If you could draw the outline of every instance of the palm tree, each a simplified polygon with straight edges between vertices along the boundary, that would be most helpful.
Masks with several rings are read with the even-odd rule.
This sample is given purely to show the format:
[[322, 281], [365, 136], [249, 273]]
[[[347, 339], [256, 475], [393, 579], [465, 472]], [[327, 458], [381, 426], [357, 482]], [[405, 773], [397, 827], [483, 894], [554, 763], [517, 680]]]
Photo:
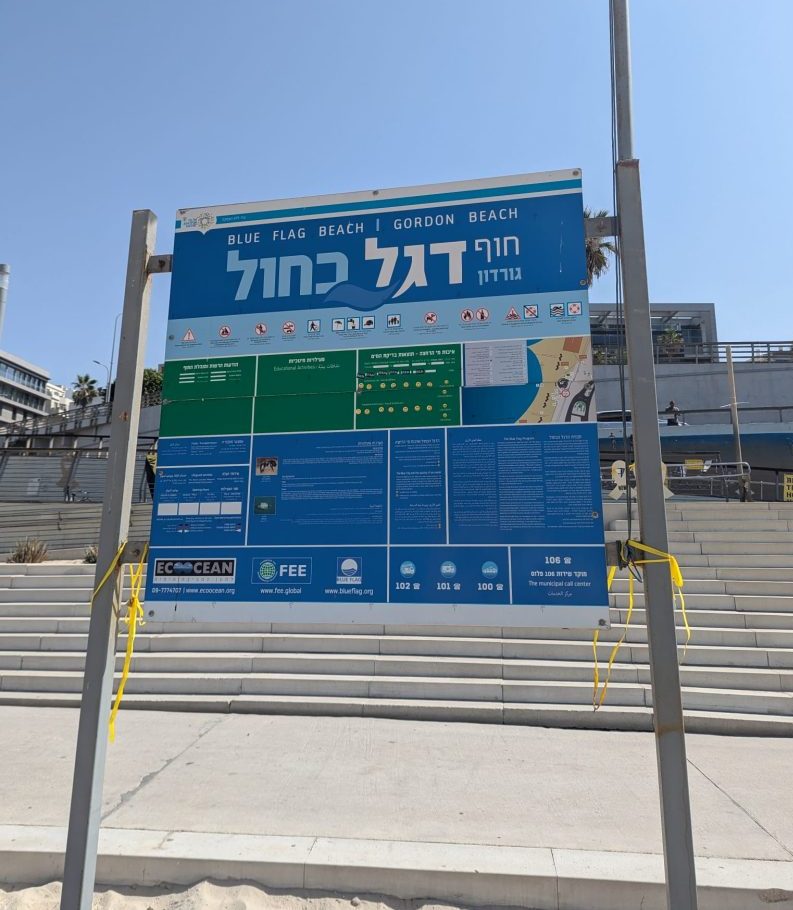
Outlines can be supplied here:
[[[590, 287], [595, 279], [601, 277], [609, 269], [609, 253], [616, 253], [616, 247], [612, 242], [601, 237], [587, 237], [585, 242], [587, 274], [587, 286]], [[586, 206], [584, 212], [584, 219], [608, 217], [608, 211], [602, 210], [594, 213]]]
[[78, 374], [73, 384], [73, 392], [72, 397], [74, 402], [81, 408], [85, 408], [89, 402], [98, 397], [97, 381], [88, 374]]

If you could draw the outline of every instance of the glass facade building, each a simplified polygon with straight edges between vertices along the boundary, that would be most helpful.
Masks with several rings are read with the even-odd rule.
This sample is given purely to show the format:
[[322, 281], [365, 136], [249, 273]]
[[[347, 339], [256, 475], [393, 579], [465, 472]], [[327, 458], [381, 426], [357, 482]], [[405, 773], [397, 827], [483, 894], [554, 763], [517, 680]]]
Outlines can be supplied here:
[[7, 352], [0, 351], [0, 424], [14, 423], [27, 418], [43, 416], [49, 413], [49, 396], [46, 389], [50, 377], [48, 371]]

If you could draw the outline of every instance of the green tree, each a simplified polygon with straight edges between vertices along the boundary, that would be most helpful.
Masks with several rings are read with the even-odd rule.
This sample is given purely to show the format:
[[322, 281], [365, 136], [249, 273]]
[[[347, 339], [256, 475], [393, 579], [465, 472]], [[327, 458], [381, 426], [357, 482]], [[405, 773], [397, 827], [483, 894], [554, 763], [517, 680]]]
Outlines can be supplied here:
[[[591, 287], [594, 280], [602, 276], [609, 269], [609, 254], [616, 254], [616, 248], [614, 243], [601, 237], [587, 237], [585, 243], [586, 255], [587, 277], [588, 286]], [[608, 213], [605, 209], [593, 213], [589, 208], [584, 207], [584, 219], [608, 217]]]
[[146, 368], [143, 375], [142, 394], [144, 400], [151, 405], [156, 404], [161, 402], [163, 376], [159, 370]]
[[84, 408], [94, 399], [98, 396], [97, 381], [88, 374], [78, 374], [73, 384], [73, 392], [72, 396], [73, 400], [78, 407]]

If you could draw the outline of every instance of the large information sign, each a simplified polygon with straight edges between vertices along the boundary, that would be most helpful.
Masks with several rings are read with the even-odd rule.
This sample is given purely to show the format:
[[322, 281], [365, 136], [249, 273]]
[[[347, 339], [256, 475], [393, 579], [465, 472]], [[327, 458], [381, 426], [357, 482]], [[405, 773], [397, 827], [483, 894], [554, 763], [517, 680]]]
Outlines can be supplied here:
[[580, 170], [431, 186], [179, 211], [177, 219], [146, 607], [156, 619], [216, 618], [228, 621], [348, 622], [514, 626], [591, 626], [607, 618], [606, 570], [587, 291]]

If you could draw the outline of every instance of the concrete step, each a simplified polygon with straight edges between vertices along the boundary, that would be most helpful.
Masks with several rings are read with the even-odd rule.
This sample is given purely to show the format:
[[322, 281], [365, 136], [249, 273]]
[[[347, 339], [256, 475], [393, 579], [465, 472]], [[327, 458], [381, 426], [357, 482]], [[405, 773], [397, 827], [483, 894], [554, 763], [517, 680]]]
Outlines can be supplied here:
[[[755, 542], [700, 540], [698, 535], [698, 540], [670, 540], [670, 551], [682, 565], [736, 565], [746, 567], [770, 565], [776, 567], [793, 566], [793, 543], [778, 538], [773, 541], [759, 543]], [[707, 556], [729, 556], [733, 557], [730, 561], [719, 563], [711, 559], [690, 561], [689, 557], [702, 555]], [[606, 531], [605, 536], [607, 541], [625, 540], [625, 533], [616, 531]]]
[[[779, 581], [766, 580], [698, 579], [691, 579], [685, 578], [684, 593], [687, 598], [689, 594], [724, 594], [775, 595], [793, 597], [793, 580]], [[626, 572], [614, 578], [611, 589], [611, 593], [625, 593], [629, 587], [629, 580]], [[637, 581], [634, 586], [636, 590], [643, 590], [643, 584]], [[13, 596], [5, 593], [4, 597]]]
[[[762, 635], [763, 647], [793, 648], [793, 629], [759, 629], [735, 627], [697, 626], [695, 617], [691, 615], [690, 620], [692, 634], [690, 645], [724, 648], [724, 647], [757, 649]], [[592, 631], [583, 629], [569, 630], [540, 629], [532, 631], [531, 638], [521, 639], [534, 647], [540, 648], [552, 641], [560, 644], [591, 643]], [[647, 641], [647, 629], [634, 618], [627, 631], [627, 642], [645, 646]], [[610, 630], [600, 630], [599, 639], [602, 643], [615, 642], [625, 630], [624, 625], [614, 624]], [[686, 633], [681, 620], [677, 624], [677, 639], [680, 646], [685, 645]], [[506, 637], [503, 645], [505, 655], [510, 651]], [[526, 656], [539, 656], [533, 653]]]
[[[55, 602], [88, 602], [94, 586], [93, 578], [71, 575], [38, 577], [24, 576], [0, 576], [0, 604], [26, 603], [39, 604], [51, 604]], [[690, 567], [680, 564], [686, 582], [685, 591], [692, 593], [725, 593], [725, 581], [743, 582], [748, 586], [757, 586], [757, 593], [775, 593], [761, 586], [776, 582], [780, 585], [778, 593], [793, 592], [793, 572], [785, 569], [771, 570], [760, 567], [754, 569], [724, 568], [701, 566]], [[613, 591], [628, 587], [628, 571], [624, 570], [616, 574]], [[129, 580], [125, 579], [122, 589], [123, 596], [128, 598], [130, 589]], [[742, 593], [742, 588], [734, 593]]]
[[[134, 674], [158, 679], [163, 674], [176, 677], [233, 676], [241, 678], [256, 674], [328, 676], [382, 676], [394, 678], [423, 678], [544, 681], [572, 681], [590, 683], [593, 677], [592, 660], [505, 660], [354, 655], [258, 654], [209, 655], [197, 653], [136, 654], [132, 670]], [[683, 685], [701, 688], [721, 688], [792, 692], [793, 688], [793, 669], [780, 667], [696, 666], [686, 664], [680, 668]], [[0, 669], [4, 671], [28, 671], [53, 677], [83, 671], [84, 654], [69, 652], [7, 652], [0, 655]], [[623, 661], [634, 652], [626, 647], [612, 669], [612, 682], [650, 684], [649, 666]], [[124, 655], [118, 654], [115, 672], [121, 671]]]
[[[209, 623], [156, 624], [149, 622], [141, 629], [136, 640], [136, 647], [142, 650], [192, 650], [342, 650], [354, 653], [411, 653], [417, 647], [434, 649], [429, 653], [447, 653], [457, 655], [475, 653], [481, 656], [498, 656], [513, 643], [521, 640], [542, 643], [548, 641], [591, 641], [592, 629], [519, 629], [467, 630], [414, 627], [391, 634], [388, 628], [360, 629], [353, 635], [331, 627], [296, 632], [293, 626], [286, 632], [273, 631], [260, 627], [247, 628]], [[733, 625], [721, 627], [697, 625], [696, 610], [692, 608], [689, 618], [696, 644], [717, 644], [754, 645], [759, 634], [766, 636], [768, 646], [784, 647], [791, 642], [792, 630], [781, 621], [779, 629], [765, 627], [761, 630]], [[88, 618], [19, 616], [0, 618], [0, 648], [16, 634], [42, 638], [66, 634], [86, 637], [88, 630]], [[623, 631], [621, 624], [614, 624], [612, 628], [599, 631], [602, 642], [615, 641]], [[645, 641], [645, 628], [636, 621], [631, 626], [633, 641]], [[627, 595], [616, 595], [623, 609], [627, 609]], [[758, 605], [757, 613], [774, 613], [773, 607], [764, 610]], [[727, 595], [698, 595], [703, 598], [731, 597]], [[758, 598], [765, 605], [775, 598]], [[638, 607], [644, 602], [638, 594], [635, 599]], [[752, 612], [738, 607], [737, 612]], [[737, 598], [743, 602], [752, 598]]]
[[[793, 556], [783, 554], [751, 553], [736, 553], [726, 554], [710, 553], [702, 556], [707, 561], [703, 564], [713, 567], [738, 567], [749, 568], [766, 567], [779, 569], [784, 568], [793, 569]], [[681, 567], [685, 564], [680, 560]]]
[[[592, 685], [590, 681], [557, 680], [551, 681], [492, 679], [452, 679], [436, 677], [399, 677], [355, 675], [332, 675], [248, 674], [244, 676], [229, 674], [152, 674], [131, 675], [127, 685], [129, 694], [199, 696], [204, 695], [318, 697], [459, 701], [524, 704], [592, 704]], [[707, 711], [731, 710], [746, 713], [793, 717], [793, 692], [755, 689], [722, 689], [683, 685], [683, 705], [688, 709]], [[63, 692], [75, 694], [81, 692], [82, 674], [65, 670], [57, 675], [44, 672], [11, 670], [3, 672], [1, 692]], [[651, 706], [650, 684], [611, 681], [608, 692], [609, 704], [617, 706]]]
[[772, 511], [789, 512], [791, 503], [783, 502], [757, 501], [741, 503], [733, 501], [729, 502], [713, 499], [703, 499], [696, 501], [673, 498], [666, 501], [667, 512], [673, 511], [692, 512], [739, 512], [743, 513]]
[[[699, 608], [711, 610], [750, 609], [759, 609], [767, 612], [776, 611], [793, 612], [793, 601], [789, 596], [777, 595], [762, 595], [686, 593], [684, 585], [685, 606], [692, 610]], [[610, 601], [613, 606], [627, 607], [629, 597], [628, 593], [619, 592], [610, 594]], [[634, 603], [638, 606], [644, 604], [644, 592], [639, 590], [634, 592]], [[765, 607], [760, 604], [769, 603]]]
[[[710, 555], [738, 555], [742, 557], [750, 555], [762, 555], [767, 557], [776, 555], [793, 556], [793, 541], [789, 542], [779, 540], [764, 542], [755, 542], [753, 536], [744, 541], [705, 540], [699, 539], [696, 543], [688, 544], [681, 544], [681, 546], [699, 546], [703, 554]], [[742, 558], [738, 564], [744, 564]]]
[[[696, 688], [685, 686], [682, 691], [684, 707], [688, 709], [710, 711], [734, 711], [748, 713], [773, 714], [779, 716], [793, 717], [793, 692], [766, 692], [730, 689]], [[645, 691], [647, 705], [652, 706], [651, 688], [648, 686]]]
[[41, 576], [55, 575], [59, 576], [72, 575], [89, 576], [93, 578], [95, 574], [96, 565], [81, 563], [57, 563], [47, 562], [35, 564], [24, 564], [4, 563], [0, 562], [0, 575]]
[[[313, 716], [364, 716], [394, 719], [413, 719], [541, 726], [577, 729], [648, 731], [653, 728], [650, 708], [611, 705], [607, 703], [595, 712], [591, 705], [551, 704], [526, 704], [375, 699], [314, 698], [279, 696], [197, 696], [192, 698], [125, 694], [122, 710], [163, 710], [220, 713], [295, 714]], [[721, 733], [744, 736], [793, 736], [793, 718], [769, 715], [693, 710], [685, 710], [686, 730], [690, 733]], [[0, 690], [0, 705], [79, 707], [80, 694], [58, 693], [5, 693]]]
[[783, 532], [767, 530], [767, 531], [744, 529], [739, 525], [731, 529], [690, 531], [670, 532], [670, 541], [679, 535], [680, 539], [684, 539], [684, 535], [692, 535], [695, 540], [703, 542], [726, 542], [772, 544], [786, 544], [793, 547], [793, 535], [788, 531]]
[[[693, 627], [704, 628], [709, 627], [751, 629], [771, 629], [788, 630], [793, 629], [793, 613], [776, 612], [766, 613], [755, 611], [729, 611], [696, 609], [689, 612], [689, 622]], [[624, 624], [627, 620], [628, 608], [611, 609], [611, 623], [616, 624]], [[632, 616], [631, 625], [642, 626], [646, 624], [646, 612], [644, 608], [634, 607]], [[678, 608], [675, 612], [676, 623], [679, 628], [684, 626], [682, 612]]]
[[21, 589], [48, 590], [83, 590], [89, 592], [93, 589], [94, 581], [94, 574], [61, 574], [6, 576], [3, 580], [9, 580], [8, 587], [13, 590]]
[[[684, 584], [684, 593], [687, 607], [691, 609], [751, 609], [793, 611], [793, 591], [788, 584], [777, 582], [753, 582], [729, 581], [727, 585], [729, 593], [706, 593], [689, 589]], [[69, 609], [86, 605], [89, 597], [82, 597], [73, 589], [45, 591], [38, 589], [18, 589], [11, 591], [0, 589], [3, 595], [1, 601], [4, 615], [13, 614], [35, 620], [39, 606], [63, 605]], [[609, 596], [613, 606], [627, 606], [627, 581], [615, 580], [616, 590]], [[637, 583], [634, 596], [636, 605], [643, 604], [643, 591]], [[190, 623], [168, 624], [173, 628]], [[756, 605], [761, 601], [767, 601], [769, 606]], [[223, 627], [219, 624], [214, 624], [215, 630]], [[128, 592], [124, 592], [123, 599], [128, 598]], [[4, 629], [0, 619], [0, 632]], [[692, 581], [692, 586], [699, 587]], [[747, 605], [741, 606], [745, 600]]]
[[[762, 520], [747, 519], [741, 516], [734, 516], [730, 517], [715, 515], [712, 519], [682, 518], [676, 521], [668, 521], [667, 527], [670, 535], [683, 532], [702, 533], [727, 532], [772, 533], [789, 534], [793, 525], [793, 521], [787, 519], [769, 518], [764, 516]], [[608, 525], [609, 530], [628, 531], [628, 521], [624, 517], [611, 521]], [[640, 526], [634, 521], [631, 525], [631, 530], [635, 537], [640, 531]]]
[[721, 542], [780, 543], [791, 544], [793, 538], [788, 530], [782, 533], [775, 531], [748, 531], [744, 532], [739, 528], [723, 528], [719, 530], [696, 531], [688, 530], [668, 530], [668, 537], [671, 548], [681, 543], [714, 541]]
[[[148, 623], [138, 636], [127, 707], [223, 711], [330, 713], [506, 723], [553, 723], [560, 726], [602, 726], [607, 729], [648, 729], [650, 696], [646, 618], [642, 586], [638, 584], [630, 630], [615, 663], [606, 710], [592, 713], [592, 631], [365, 625], [331, 626], [319, 624]], [[793, 735], [793, 509], [779, 505], [672, 501], [669, 505], [670, 550], [680, 559], [692, 636], [687, 649], [680, 610], [675, 614], [688, 730]], [[31, 565], [0, 564], [0, 703], [78, 703], [95, 566], [78, 563]], [[601, 630], [597, 650], [602, 669], [627, 620], [627, 573], [614, 579], [611, 628]], [[53, 541], [73, 547], [98, 527], [100, 506], [69, 523], [50, 506]], [[624, 505], [608, 503], [603, 506], [609, 539], [624, 539], [627, 533]], [[5, 513], [0, 503], [0, 542], [4, 537], [3, 522], [15, 521], [8, 534], [16, 535], [43, 517], [45, 511]], [[639, 521], [632, 521], [631, 533], [640, 536]]]
[[[437, 677], [392, 677], [388, 676], [252, 673], [244, 675], [222, 674], [149, 673], [129, 675], [127, 690], [130, 694], [229, 695], [270, 695], [393, 698], [542, 703], [548, 702], [585, 704], [592, 699], [592, 683], [568, 681], [532, 681], [493, 679], [452, 679]], [[82, 687], [82, 673], [67, 670], [56, 674], [43, 671], [3, 671], [0, 687], [3, 691], [31, 691], [80, 692]], [[614, 704], [645, 705], [645, 687], [612, 682]]]
[[[684, 576], [687, 590], [690, 582], [716, 579], [729, 580], [772, 581], [793, 581], [793, 568], [753, 567], [717, 566], [690, 564], [680, 559], [678, 561]], [[628, 579], [628, 569], [617, 571], [615, 579]], [[699, 559], [706, 561], [708, 556], [700, 556]], [[0, 593], [0, 598], [7, 596]]]

